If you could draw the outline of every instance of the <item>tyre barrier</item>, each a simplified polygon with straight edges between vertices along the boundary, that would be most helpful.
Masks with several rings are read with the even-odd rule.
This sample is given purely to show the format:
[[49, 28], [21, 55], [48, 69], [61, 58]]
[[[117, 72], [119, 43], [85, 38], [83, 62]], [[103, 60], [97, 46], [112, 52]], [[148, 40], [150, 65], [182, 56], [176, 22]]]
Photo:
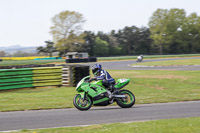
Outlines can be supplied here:
[[90, 58], [85, 58], [81, 59], [77, 58], [71, 59], [66, 59], [66, 63], [77, 63], [90, 62], [96, 62], [97, 60], [97, 58], [96, 57], [92, 57]]
[[62, 67], [41, 67], [37, 68], [33, 68], [33, 85], [34, 87], [49, 86], [61, 86], [62, 84]]
[[81, 79], [89, 75], [90, 75], [90, 70], [89, 66], [79, 65], [75, 65], [77, 66], [73, 66], [72, 69], [72, 79], [73, 77], [72, 86], [74, 86], [75, 87]]
[[70, 68], [72, 67], [68, 66], [63, 66], [62, 71], [62, 85], [65, 86], [73, 86], [71, 83], [72, 77], [70, 76], [72, 76]]
[[0, 90], [4, 90], [22, 88], [42, 87], [49, 86], [76, 86], [79, 81], [84, 77], [89, 75], [89, 66], [77, 65], [59, 65], [61, 66], [47, 67], [39, 67], [27, 68], [7, 69], [0, 69]]
[[97, 58], [95, 57], [90, 57], [89, 60], [89, 62], [97, 62]]
[[90, 75], [90, 68], [89, 66], [81, 65], [68, 65], [64, 64], [66, 65], [58, 65], [56, 66], [60, 66], [64, 67], [62, 69], [63, 74], [62, 75], [62, 80], [63, 84], [61, 85], [66, 86], [76, 87], [76, 86], [81, 79], [89, 75]]
[[61, 67], [41, 67], [37, 68], [29, 68], [11, 69], [1, 69], [0, 72], [0, 90], [14, 89], [21, 88], [39, 87], [44, 86], [52, 86], [56, 85], [57, 86], [62, 85], [62, 75], [61, 77], [62, 71]]
[[21, 88], [33, 87], [33, 83], [32, 76], [33, 78], [33, 73], [31, 68], [26, 68], [22, 69], [8, 69], [0, 70], [0, 90], [12, 89]]

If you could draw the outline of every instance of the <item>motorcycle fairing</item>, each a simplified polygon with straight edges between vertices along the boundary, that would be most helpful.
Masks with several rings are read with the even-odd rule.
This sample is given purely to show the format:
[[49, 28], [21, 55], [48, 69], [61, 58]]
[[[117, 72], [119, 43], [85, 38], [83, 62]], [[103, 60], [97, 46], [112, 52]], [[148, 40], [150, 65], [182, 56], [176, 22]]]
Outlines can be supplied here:
[[119, 89], [120, 89], [127, 85], [130, 81], [130, 79], [118, 79], [115, 85], [114, 84], [114, 88]]

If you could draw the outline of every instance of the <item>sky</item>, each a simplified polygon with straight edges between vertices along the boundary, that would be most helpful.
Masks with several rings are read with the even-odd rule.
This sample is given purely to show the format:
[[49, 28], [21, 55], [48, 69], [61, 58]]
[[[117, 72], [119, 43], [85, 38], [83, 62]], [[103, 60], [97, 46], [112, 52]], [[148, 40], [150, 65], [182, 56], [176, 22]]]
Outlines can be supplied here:
[[92, 31], [94, 32], [101, 31], [108, 34], [112, 30], [117, 30], [122, 29], [126, 26], [148, 27], [149, 19], [155, 11], [159, 8], [164, 9], [168, 9], [175, 8], [184, 9], [188, 15], [194, 12], [200, 15], [200, 0], [0, 0], [0, 47], [5, 47], [15, 45], [28, 46], [26, 47], [35, 46], [43, 46], [45, 45], [44, 41], [52, 40], [52, 36], [49, 32], [52, 25], [51, 18], [65, 10], [78, 12], [82, 14], [86, 21], [83, 26], [83, 30]]

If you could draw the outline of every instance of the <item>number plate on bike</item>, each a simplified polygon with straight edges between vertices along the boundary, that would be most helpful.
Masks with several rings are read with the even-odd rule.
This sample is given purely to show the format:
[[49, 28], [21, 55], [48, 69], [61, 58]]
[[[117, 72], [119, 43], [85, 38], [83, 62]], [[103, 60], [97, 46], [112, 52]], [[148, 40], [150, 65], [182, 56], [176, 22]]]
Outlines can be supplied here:
[[123, 83], [127, 81], [127, 79], [120, 79], [120, 83]]

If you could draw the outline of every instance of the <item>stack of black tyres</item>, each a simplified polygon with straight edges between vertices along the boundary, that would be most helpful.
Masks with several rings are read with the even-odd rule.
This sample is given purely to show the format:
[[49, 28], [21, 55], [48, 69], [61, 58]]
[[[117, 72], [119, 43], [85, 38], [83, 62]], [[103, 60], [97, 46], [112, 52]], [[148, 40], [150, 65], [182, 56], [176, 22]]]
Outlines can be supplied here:
[[97, 58], [95, 57], [90, 57], [89, 60], [89, 62], [97, 62]]
[[96, 57], [92, 57], [90, 58], [85, 58], [81, 59], [77, 58], [70, 59], [66, 59], [66, 63], [77, 63], [90, 62], [96, 62], [97, 60], [97, 58]]
[[86, 76], [90, 75], [90, 74], [89, 70], [90, 72], [89, 68], [90, 70], [89, 66], [80, 65], [76, 65], [74, 66], [73, 67], [73, 80], [74, 78], [73, 86], [76, 86], [82, 78], [86, 77]]

